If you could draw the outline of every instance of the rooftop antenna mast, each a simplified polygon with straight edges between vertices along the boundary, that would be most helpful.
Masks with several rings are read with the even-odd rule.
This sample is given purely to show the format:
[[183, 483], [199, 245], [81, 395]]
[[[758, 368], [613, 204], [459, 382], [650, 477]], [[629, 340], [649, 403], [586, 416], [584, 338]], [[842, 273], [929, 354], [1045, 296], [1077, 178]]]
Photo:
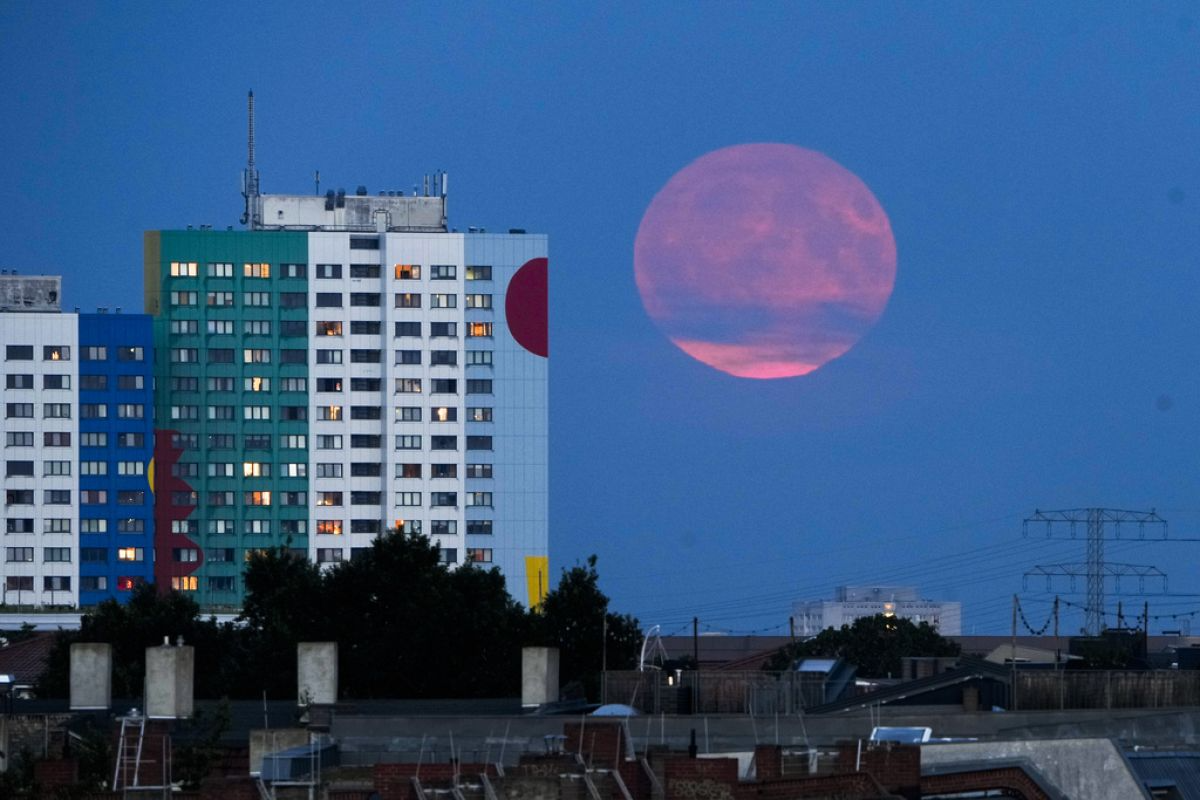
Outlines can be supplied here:
[[248, 154], [247, 167], [243, 174], [243, 189], [242, 193], [245, 200], [245, 210], [241, 219], [242, 224], [248, 224], [252, 230], [261, 228], [261, 216], [259, 178], [259, 174], [256, 167], [255, 152], [255, 107], [253, 91], [248, 92]]

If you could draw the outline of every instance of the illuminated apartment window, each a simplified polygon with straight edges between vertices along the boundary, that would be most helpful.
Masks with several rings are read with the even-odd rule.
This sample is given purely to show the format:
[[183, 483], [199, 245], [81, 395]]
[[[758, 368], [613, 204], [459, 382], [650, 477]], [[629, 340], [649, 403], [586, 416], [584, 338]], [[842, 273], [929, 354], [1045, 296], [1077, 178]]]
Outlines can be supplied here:
[[117, 550], [118, 561], [135, 562], [140, 562], [144, 560], [144, 550], [140, 547], [122, 547]]
[[317, 533], [325, 535], [341, 535], [343, 531], [343, 522], [340, 520], [317, 520]]
[[343, 492], [316, 492], [316, 505], [326, 507], [341, 506], [343, 503]]
[[266, 462], [243, 462], [243, 477], [270, 477], [271, 473], [271, 464]]
[[340, 321], [316, 321], [316, 334], [319, 336], [343, 336], [343, 323]]
[[343, 411], [343, 406], [318, 406], [317, 411], [317, 419], [323, 421], [340, 421], [344, 418]]
[[245, 263], [243, 266], [243, 276], [253, 278], [270, 278], [270, 265], [267, 263]]
[[171, 581], [171, 589], [183, 592], [193, 592], [198, 590], [198, 578], [195, 576], [172, 576]]
[[420, 278], [421, 269], [419, 265], [407, 264], [396, 264], [394, 270], [395, 278], [399, 280], [415, 280]]
[[196, 277], [198, 273], [198, 266], [197, 262], [170, 262], [170, 277]]
[[269, 377], [255, 376], [243, 378], [244, 383], [243, 387], [244, 391], [253, 392], [269, 392], [271, 389], [271, 380]]
[[493, 336], [493, 322], [470, 322], [468, 325], [468, 337], [475, 338], [489, 338]]
[[43, 361], [70, 361], [70, 346], [46, 345], [43, 348]]
[[248, 491], [244, 493], [244, 504], [248, 506], [270, 506], [272, 503], [272, 491]]
[[492, 280], [492, 266], [467, 266], [465, 270], [465, 279], [469, 281], [484, 280]]

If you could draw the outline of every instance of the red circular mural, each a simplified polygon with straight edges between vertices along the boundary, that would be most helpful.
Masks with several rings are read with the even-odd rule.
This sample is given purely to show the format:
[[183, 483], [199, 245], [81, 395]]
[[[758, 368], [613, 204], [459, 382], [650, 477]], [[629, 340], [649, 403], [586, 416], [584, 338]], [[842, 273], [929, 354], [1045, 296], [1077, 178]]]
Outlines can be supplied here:
[[515, 341], [531, 353], [543, 357], [548, 357], [548, 259], [543, 257], [529, 260], [518, 269], [509, 283], [505, 300], [505, 312], [508, 328]]

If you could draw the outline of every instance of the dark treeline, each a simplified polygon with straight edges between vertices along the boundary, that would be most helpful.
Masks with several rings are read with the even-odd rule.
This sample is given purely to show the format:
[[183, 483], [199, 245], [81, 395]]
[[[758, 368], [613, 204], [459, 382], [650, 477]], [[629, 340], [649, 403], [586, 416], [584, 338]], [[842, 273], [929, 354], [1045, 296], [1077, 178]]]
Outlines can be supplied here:
[[527, 645], [560, 647], [560, 676], [568, 694], [595, 694], [605, 641], [609, 669], [634, 667], [641, 639], [636, 618], [608, 612], [608, 599], [599, 589], [594, 557], [564, 573], [539, 610], [529, 612], [511, 598], [499, 571], [468, 564], [453, 570], [438, 562], [438, 549], [422, 536], [393, 533], [380, 537], [363, 557], [324, 570], [280, 547], [255, 556], [246, 566], [246, 600], [238, 622], [222, 624], [201, 616], [197, 603], [179, 592], [159, 593], [152, 584], [137, 587], [126, 605], [109, 600], [83, 616], [79, 632], [60, 632], [39, 688], [41, 696], [66, 697], [69, 686], [69, 646], [75, 642], [108, 642], [114, 647], [113, 696], [140, 697], [143, 689], [145, 647], [180, 638], [195, 648], [195, 693], [200, 698], [296, 697], [296, 644], [305, 641], [336, 641], [339, 646], [339, 682], [342, 698], [437, 698], [512, 697], [520, 694], [520, 649]]

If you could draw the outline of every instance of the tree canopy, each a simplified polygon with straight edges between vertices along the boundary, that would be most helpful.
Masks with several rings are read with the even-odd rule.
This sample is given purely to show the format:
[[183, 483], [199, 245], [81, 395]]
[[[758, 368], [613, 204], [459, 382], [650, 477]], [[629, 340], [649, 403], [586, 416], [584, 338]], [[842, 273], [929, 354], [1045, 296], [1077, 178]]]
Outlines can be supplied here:
[[840, 629], [828, 628], [813, 638], [785, 646], [775, 653], [762, 668], [772, 671], [788, 670], [797, 659], [807, 657], [838, 657], [856, 665], [862, 677], [900, 676], [902, 657], [931, 656], [954, 656], [960, 653], [960, 646], [942, 636], [926, 622], [915, 623], [906, 619], [881, 614], [856, 619], [853, 624], [843, 625]]
[[324, 570], [283, 547], [252, 556], [245, 570], [246, 595], [241, 617], [232, 625], [201, 618], [198, 604], [180, 592], [159, 593], [152, 584], [137, 587], [126, 605], [109, 600], [84, 615], [78, 632], [61, 632], [38, 690], [46, 696], [65, 696], [68, 690], [69, 648], [73, 642], [108, 642], [114, 646], [114, 697], [137, 697], [142, 693], [145, 648], [179, 636], [196, 647], [196, 695], [200, 698], [296, 697], [296, 644], [306, 641], [338, 642], [340, 692], [346, 698], [512, 697], [520, 692], [520, 649], [528, 644], [559, 647], [561, 682], [577, 682], [596, 690], [607, 628], [608, 668], [633, 667], [641, 640], [636, 619], [608, 611], [609, 600], [600, 590], [594, 555], [583, 565], [564, 571], [559, 586], [549, 592], [541, 608], [528, 612], [508, 594], [501, 571], [468, 563], [452, 570], [440, 562], [437, 546], [419, 535], [392, 532], [379, 538], [359, 557]]

